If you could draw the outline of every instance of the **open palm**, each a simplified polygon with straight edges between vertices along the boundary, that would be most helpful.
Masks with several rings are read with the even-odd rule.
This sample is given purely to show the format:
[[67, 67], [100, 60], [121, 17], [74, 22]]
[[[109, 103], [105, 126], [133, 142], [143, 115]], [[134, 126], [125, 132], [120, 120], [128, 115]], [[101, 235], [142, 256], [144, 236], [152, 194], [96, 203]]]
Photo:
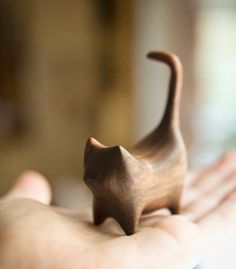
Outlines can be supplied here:
[[209, 246], [216, 236], [223, 235], [231, 228], [236, 228], [236, 153], [230, 153], [225, 155], [215, 164], [190, 174], [183, 194], [182, 209], [179, 215], [171, 215], [165, 210], [161, 210], [150, 215], [143, 217], [138, 232], [131, 236], [126, 236], [114, 220], [108, 219], [103, 225], [96, 227], [92, 224], [91, 210], [85, 210], [78, 213], [61, 208], [49, 206], [51, 198], [50, 188], [46, 180], [40, 175], [34, 172], [29, 172], [21, 176], [12, 189], [0, 202], [0, 268], [41, 268], [88, 268], [118, 269], [129, 268], [138, 268], [192, 269], [204, 256], [205, 247]]

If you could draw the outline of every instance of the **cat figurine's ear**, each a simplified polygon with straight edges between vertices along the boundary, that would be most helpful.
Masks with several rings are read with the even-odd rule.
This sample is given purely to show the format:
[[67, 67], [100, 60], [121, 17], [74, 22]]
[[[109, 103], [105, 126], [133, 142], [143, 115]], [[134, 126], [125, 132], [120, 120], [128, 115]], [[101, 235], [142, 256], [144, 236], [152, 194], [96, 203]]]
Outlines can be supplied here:
[[87, 142], [86, 145], [85, 150], [96, 150], [96, 149], [98, 150], [106, 147], [94, 138], [90, 137]]
[[87, 140], [87, 142], [85, 147], [84, 162], [85, 163], [86, 163], [94, 153], [98, 152], [102, 149], [106, 147], [103, 145], [95, 139], [91, 137]]
[[122, 146], [117, 146], [118, 150], [121, 160], [122, 165], [124, 170], [130, 175], [132, 175], [132, 177], [127, 177], [136, 181], [138, 179], [137, 177], [138, 173], [140, 176], [142, 169], [143, 171], [143, 165], [138, 159]]
[[109, 153], [115, 157], [119, 157], [124, 161], [128, 161], [129, 163], [136, 160], [133, 156], [133, 155], [128, 152], [124, 147], [118, 145], [116, 146], [108, 147], [104, 145], [95, 139], [91, 137], [90, 137], [87, 142], [85, 148], [85, 161], [86, 161], [88, 156], [94, 153], [103, 151], [104, 152]]
[[[110, 147], [105, 146], [93, 138], [89, 138], [86, 145], [85, 150], [84, 160], [85, 172], [85, 178], [91, 177], [91, 174], [98, 174], [103, 177], [103, 180], [107, 180], [106, 179], [107, 174], [111, 175], [113, 172], [115, 176], [115, 174], [119, 172], [121, 174], [126, 178], [131, 178], [130, 175], [140, 173], [143, 168], [140, 167], [141, 163], [128, 151], [123, 147], [118, 145]], [[137, 178], [136, 176], [133, 178]]]

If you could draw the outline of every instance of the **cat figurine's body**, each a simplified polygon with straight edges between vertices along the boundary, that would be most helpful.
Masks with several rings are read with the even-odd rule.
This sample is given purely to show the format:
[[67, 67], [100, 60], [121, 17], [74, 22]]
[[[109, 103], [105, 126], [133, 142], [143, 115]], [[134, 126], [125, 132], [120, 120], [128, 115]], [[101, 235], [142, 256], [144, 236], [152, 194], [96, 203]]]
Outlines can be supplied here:
[[112, 217], [118, 221], [126, 234], [133, 234], [136, 230], [142, 213], [148, 213], [161, 208], [169, 208], [172, 213], [177, 213], [187, 165], [185, 147], [179, 127], [179, 105], [182, 83], [182, 72], [181, 63], [175, 55], [165, 52], [151, 52], [147, 57], [166, 63], [170, 68], [171, 74], [167, 104], [161, 121], [158, 127], [151, 133], [136, 145], [130, 152], [120, 146], [106, 147], [91, 137], [86, 144], [84, 160], [84, 180], [93, 193], [94, 197], [94, 206], [93, 208], [95, 224], [100, 224], [108, 217]]

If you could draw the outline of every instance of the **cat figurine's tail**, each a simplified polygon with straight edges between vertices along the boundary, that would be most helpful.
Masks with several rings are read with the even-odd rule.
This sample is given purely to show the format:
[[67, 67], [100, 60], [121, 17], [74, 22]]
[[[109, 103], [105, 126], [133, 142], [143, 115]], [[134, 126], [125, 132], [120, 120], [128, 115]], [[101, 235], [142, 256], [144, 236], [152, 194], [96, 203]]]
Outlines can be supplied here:
[[166, 52], [150, 52], [147, 56], [148, 58], [162, 62], [168, 65], [170, 69], [171, 73], [169, 85], [168, 97], [166, 106], [160, 125], [163, 124], [177, 127], [179, 123], [179, 107], [181, 92], [183, 75], [182, 74], [182, 66], [180, 61], [178, 57], [172, 53]]

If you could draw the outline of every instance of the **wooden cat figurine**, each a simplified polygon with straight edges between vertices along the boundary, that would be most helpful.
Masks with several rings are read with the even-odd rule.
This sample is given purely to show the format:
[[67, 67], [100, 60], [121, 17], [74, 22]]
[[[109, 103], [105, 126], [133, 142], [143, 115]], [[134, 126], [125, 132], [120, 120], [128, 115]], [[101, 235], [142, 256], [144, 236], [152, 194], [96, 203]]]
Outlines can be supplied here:
[[177, 213], [179, 208], [179, 203], [185, 176], [187, 163], [185, 147], [179, 127], [179, 108], [182, 83], [182, 67], [178, 58], [171, 53], [165, 52], [152, 52], [148, 54], [148, 58], [160, 61], [165, 63], [169, 66], [171, 73], [167, 103], [162, 119], [158, 127], [153, 130], [148, 136], [143, 139], [129, 151], [121, 146], [106, 147], [91, 137], [86, 144], [84, 159], [84, 178], [85, 182], [92, 192], [94, 196], [93, 210], [94, 216], [94, 223], [98, 225], [104, 222], [107, 217], [114, 217], [127, 235], [135, 234], [142, 213], [148, 213], [161, 208], [169, 208], [172, 213]]

